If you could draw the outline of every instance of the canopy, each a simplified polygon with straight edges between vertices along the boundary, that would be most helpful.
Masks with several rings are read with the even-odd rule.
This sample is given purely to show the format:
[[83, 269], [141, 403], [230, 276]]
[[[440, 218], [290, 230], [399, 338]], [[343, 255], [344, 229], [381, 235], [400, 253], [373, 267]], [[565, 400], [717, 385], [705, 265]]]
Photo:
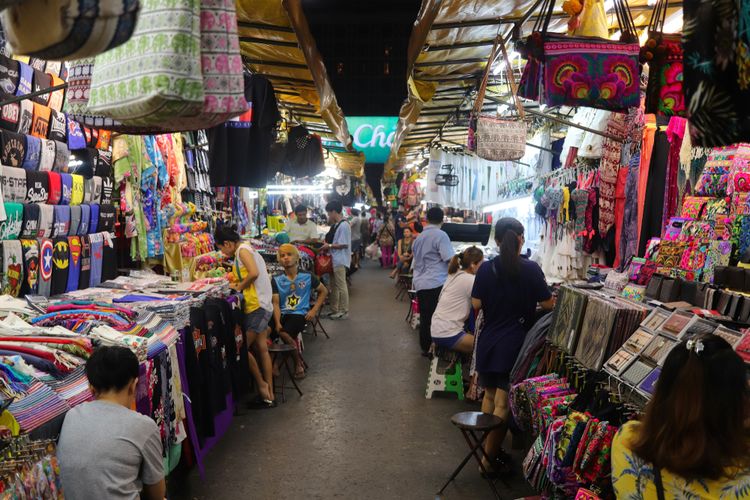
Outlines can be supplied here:
[[[407, 84], [408, 96], [401, 109], [387, 169], [399, 169], [417, 159], [425, 147], [436, 140], [447, 145], [464, 145], [467, 137], [468, 113], [472, 106], [478, 84], [484, 72], [495, 38], [500, 34], [508, 42], [514, 37], [529, 35], [538, 14], [541, 0], [455, 0], [451, 1], [423, 0], [409, 42], [407, 57]], [[483, 111], [494, 113], [499, 104], [510, 100], [507, 87], [498, 76], [491, 75]], [[649, 6], [646, 0], [630, 0], [629, 4], [636, 26], [640, 29], [647, 27], [653, 7]], [[558, 1], [549, 30], [553, 32], [565, 32], [568, 15], [561, 11], [562, 2]], [[605, 2], [612, 34], [617, 28], [617, 21], [610, 0]], [[681, 3], [673, 3], [667, 13], [667, 18], [680, 11]], [[520, 79], [521, 59], [512, 61], [516, 76]], [[504, 93], [506, 98], [497, 98]]]

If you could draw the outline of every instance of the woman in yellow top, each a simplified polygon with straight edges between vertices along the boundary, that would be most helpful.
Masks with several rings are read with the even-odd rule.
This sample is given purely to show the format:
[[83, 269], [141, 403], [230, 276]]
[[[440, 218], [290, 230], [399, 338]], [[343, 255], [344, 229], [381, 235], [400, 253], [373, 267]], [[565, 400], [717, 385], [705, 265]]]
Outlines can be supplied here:
[[724, 339], [711, 335], [687, 341], [675, 347], [666, 360], [653, 397], [642, 420], [625, 424], [614, 439], [612, 449], [612, 481], [617, 498], [621, 500], [704, 499], [733, 500], [750, 498], [750, 412], [748, 406], [750, 399], [745, 364]]
[[[244, 310], [243, 328], [245, 333], [247, 346], [255, 348], [255, 356], [248, 356], [250, 371], [258, 385], [259, 399], [256, 403], [262, 408], [275, 406], [273, 390], [272, 364], [268, 349], [268, 336], [270, 332], [270, 322], [273, 311], [271, 282], [262, 257], [247, 243], [240, 243], [239, 234], [230, 227], [222, 226], [215, 232], [215, 243], [224, 255], [235, 259], [233, 272], [237, 280], [230, 285], [233, 290], [242, 292], [244, 299]], [[258, 364], [262, 367], [262, 374]]]

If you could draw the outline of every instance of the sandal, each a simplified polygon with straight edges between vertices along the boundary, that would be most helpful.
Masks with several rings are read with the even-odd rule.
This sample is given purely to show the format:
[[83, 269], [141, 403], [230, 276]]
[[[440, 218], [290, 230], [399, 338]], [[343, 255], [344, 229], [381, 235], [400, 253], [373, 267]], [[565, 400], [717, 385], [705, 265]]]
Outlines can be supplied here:
[[306, 374], [304, 370], [297, 372], [294, 374], [294, 378], [297, 380], [301, 380], [305, 378], [306, 378]]
[[271, 400], [265, 399], [259, 397], [256, 400], [248, 402], [247, 409], [268, 409], [273, 408], [277, 406], [276, 402]]

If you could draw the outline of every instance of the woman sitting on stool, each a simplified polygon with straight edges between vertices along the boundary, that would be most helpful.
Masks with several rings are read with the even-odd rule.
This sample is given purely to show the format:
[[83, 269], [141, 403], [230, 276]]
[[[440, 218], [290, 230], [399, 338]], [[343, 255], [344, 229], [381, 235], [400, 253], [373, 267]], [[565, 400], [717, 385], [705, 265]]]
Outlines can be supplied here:
[[[296, 339], [304, 330], [306, 322], [315, 320], [326, 298], [328, 292], [325, 286], [315, 276], [308, 273], [298, 272], [299, 254], [298, 249], [290, 244], [280, 245], [277, 255], [278, 261], [284, 268], [284, 274], [276, 276], [272, 279], [272, 290], [273, 314], [275, 329], [278, 334], [286, 344], [295, 347], [295, 378], [305, 378], [304, 367], [299, 351], [297, 349]], [[318, 291], [316, 303], [311, 307], [312, 290]]]
[[451, 258], [448, 270], [449, 275], [442, 289], [436, 310], [432, 319], [431, 332], [432, 340], [437, 347], [453, 350], [462, 353], [469, 354], [473, 351], [474, 335], [465, 331], [465, 324], [471, 314], [471, 295], [476, 271], [484, 260], [483, 252], [478, 248], [473, 246]]

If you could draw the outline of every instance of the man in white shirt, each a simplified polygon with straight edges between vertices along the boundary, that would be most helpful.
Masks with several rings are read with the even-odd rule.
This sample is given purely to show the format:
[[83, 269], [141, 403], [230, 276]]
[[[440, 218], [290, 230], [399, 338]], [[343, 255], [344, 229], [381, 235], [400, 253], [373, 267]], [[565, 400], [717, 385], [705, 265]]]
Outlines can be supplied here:
[[318, 234], [317, 225], [307, 217], [307, 207], [303, 205], [298, 205], [294, 211], [296, 220], [292, 220], [288, 221], [286, 231], [289, 237], [291, 243], [295, 243], [310, 244], [319, 243], [320, 239]]

